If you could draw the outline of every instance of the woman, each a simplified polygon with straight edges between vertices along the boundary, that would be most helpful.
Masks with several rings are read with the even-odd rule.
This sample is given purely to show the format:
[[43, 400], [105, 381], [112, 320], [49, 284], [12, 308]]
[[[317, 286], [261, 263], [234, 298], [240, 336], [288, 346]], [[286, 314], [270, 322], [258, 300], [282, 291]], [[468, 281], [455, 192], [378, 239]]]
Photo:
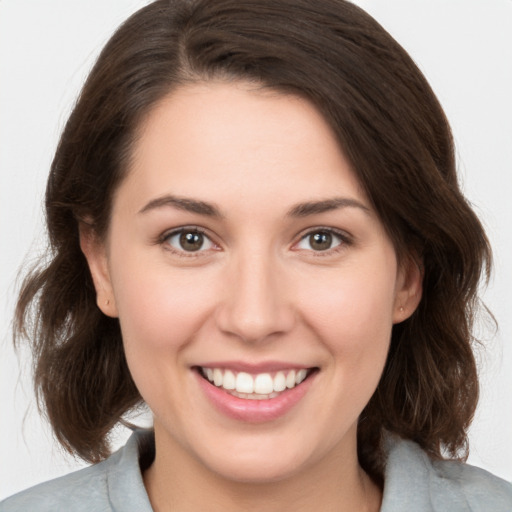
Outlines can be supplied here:
[[[36, 328], [30, 339], [36, 360], [36, 384], [57, 438], [68, 450], [97, 465], [13, 497], [2, 504], [0, 510], [195, 510], [199, 509], [432, 510], [510, 510], [512, 487], [484, 472], [442, 457], [463, 458], [466, 447], [466, 432], [475, 409], [478, 385], [470, 338], [478, 281], [490, 263], [490, 250], [482, 227], [458, 189], [450, 130], [435, 96], [409, 57], [377, 23], [355, 6], [341, 1], [183, 1], [155, 1], [128, 20], [105, 47], [66, 126], [53, 163], [47, 189], [46, 206], [53, 261], [26, 279], [18, 304], [17, 333], [29, 327], [29, 306], [38, 304]], [[124, 449], [109, 458], [108, 434], [124, 415], [144, 401], [154, 414], [154, 432], [136, 432]]]

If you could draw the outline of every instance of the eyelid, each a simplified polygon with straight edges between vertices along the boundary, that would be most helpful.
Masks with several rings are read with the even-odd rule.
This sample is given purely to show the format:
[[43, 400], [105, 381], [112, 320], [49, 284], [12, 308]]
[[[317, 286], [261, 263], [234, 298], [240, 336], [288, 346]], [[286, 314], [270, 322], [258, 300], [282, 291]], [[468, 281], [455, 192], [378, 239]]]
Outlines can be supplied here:
[[[170, 229], [165, 231], [157, 238], [155, 242], [176, 255], [190, 258], [193, 257], [203, 256], [211, 250], [217, 251], [221, 249], [208, 230], [200, 226], [194, 225], [186, 225]], [[315, 256], [327, 256], [344, 249], [353, 244], [353, 237], [346, 231], [336, 228], [319, 225], [302, 231], [297, 237], [298, 239], [292, 244], [291, 249], [297, 251], [303, 251], [308, 252]], [[184, 232], [194, 232], [199, 233], [207, 239], [213, 247], [196, 251], [187, 251], [178, 249], [170, 245], [167, 241], [172, 237]], [[324, 232], [329, 233], [341, 239], [342, 242], [332, 248], [321, 251], [316, 251], [312, 249], [301, 249], [296, 246], [307, 237], [320, 232]]]
[[[317, 257], [327, 256], [340, 251], [353, 244], [353, 237], [345, 231], [337, 228], [322, 226], [315, 226], [317, 227], [310, 228], [300, 233], [297, 241], [293, 243], [292, 250], [301, 251], [306, 251]], [[321, 232], [329, 233], [341, 239], [341, 243], [329, 249], [321, 251], [316, 251], [312, 249], [301, 249], [297, 247], [302, 241], [313, 234]]]
[[[165, 247], [163, 248], [169, 251], [176, 255], [189, 258], [194, 257], [203, 256], [211, 250], [219, 250], [220, 248], [206, 229], [196, 225], [188, 225], [184, 226], [181, 226], [167, 230], [160, 235], [157, 240], [157, 243]], [[209, 241], [212, 246], [206, 249], [200, 249], [196, 251], [189, 251], [181, 250], [172, 246], [168, 241], [174, 236], [178, 235], [185, 232], [189, 232], [198, 233], [204, 236]]]

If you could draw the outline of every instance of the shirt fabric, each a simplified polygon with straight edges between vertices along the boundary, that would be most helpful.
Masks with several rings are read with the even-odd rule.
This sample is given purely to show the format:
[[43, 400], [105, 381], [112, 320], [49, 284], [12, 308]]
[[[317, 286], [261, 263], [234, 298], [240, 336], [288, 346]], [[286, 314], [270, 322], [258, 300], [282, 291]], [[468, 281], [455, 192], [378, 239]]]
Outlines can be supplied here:
[[[453, 461], [434, 461], [415, 443], [390, 436], [386, 441], [387, 459], [384, 477], [384, 490], [381, 512], [512, 512], [512, 484], [505, 481], [479, 468]], [[53, 512], [57, 511], [76, 512], [152, 512], [152, 508], [144, 486], [140, 467], [144, 460], [151, 460], [154, 453], [154, 441], [152, 431], [140, 430], [132, 435], [125, 446], [103, 462], [36, 486], [15, 495], [0, 503], [0, 512]]]

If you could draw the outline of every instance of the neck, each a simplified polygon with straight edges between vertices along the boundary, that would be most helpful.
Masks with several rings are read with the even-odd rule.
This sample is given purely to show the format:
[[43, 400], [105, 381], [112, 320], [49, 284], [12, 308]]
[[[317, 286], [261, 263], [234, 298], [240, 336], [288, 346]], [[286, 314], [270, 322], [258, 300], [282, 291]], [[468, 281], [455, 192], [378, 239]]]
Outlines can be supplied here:
[[346, 512], [356, 510], [363, 512], [376, 512], [380, 510], [381, 492], [357, 463], [355, 444], [353, 453], [331, 453], [328, 458], [312, 464], [303, 471], [275, 481], [243, 482], [228, 479], [204, 466], [181, 447], [169, 442], [165, 435], [160, 437], [155, 430], [156, 456], [153, 463], [144, 474], [144, 481], [154, 512], [197, 512], [201, 510], [212, 512], [238, 512], [242, 510], [249, 512], [265, 510], [267, 512], [307, 512], [319, 510], [323, 512]]

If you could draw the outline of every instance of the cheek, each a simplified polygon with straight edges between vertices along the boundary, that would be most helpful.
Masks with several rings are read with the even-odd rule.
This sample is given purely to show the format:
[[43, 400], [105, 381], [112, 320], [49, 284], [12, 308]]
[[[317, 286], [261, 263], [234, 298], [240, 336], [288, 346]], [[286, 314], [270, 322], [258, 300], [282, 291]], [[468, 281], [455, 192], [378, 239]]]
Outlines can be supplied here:
[[315, 325], [317, 329], [324, 330], [328, 338], [338, 339], [341, 345], [350, 345], [355, 342], [372, 343], [372, 334], [384, 333], [388, 335], [391, 331], [395, 297], [394, 288], [395, 283], [392, 272], [363, 272], [359, 269], [347, 269], [337, 275], [331, 276], [331, 279], [322, 286], [317, 286], [314, 293], [304, 293], [302, 302], [304, 314], [309, 318], [308, 322]]
[[125, 265], [122, 272], [114, 276], [114, 288], [124, 342], [127, 350], [162, 351], [175, 350], [188, 343], [198, 328], [209, 315], [209, 311], [215, 292], [215, 285], [208, 276], [186, 271], [171, 272], [168, 267], [155, 265], [149, 266]]
[[329, 367], [333, 373], [337, 388], [344, 391], [343, 400], [350, 400], [356, 409], [364, 407], [376, 388], [386, 361], [391, 336], [395, 289], [395, 276], [392, 266], [377, 270], [378, 264], [366, 272], [360, 268], [348, 268], [331, 278], [329, 285], [318, 288], [315, 293], [304, 294], [303, 303], [303, 312], [305, 320], [311, 330], [315, 332], [329, 354], [332, 363]]
[[215, 290], [214, 283], [205, 276], [195, 276], [192, 280], [191, 273], [183, 272], [170, 272], [169, 267], [124, 265], [123, 270], [114, 276], [114, 286], [125, 353], [129, 369], [139, 391], [145, 401], [154, 412], [162, 410], [161, 404], [175, 404], [166, 410], [166, 414], [174, 414], [173, 410], [190, 407], [181, 391], [183, 379], [188, 377], [189, 369], [182, 356], [184, 350], [193, 342], [198, 331], [211, 316], [210, 310]]

